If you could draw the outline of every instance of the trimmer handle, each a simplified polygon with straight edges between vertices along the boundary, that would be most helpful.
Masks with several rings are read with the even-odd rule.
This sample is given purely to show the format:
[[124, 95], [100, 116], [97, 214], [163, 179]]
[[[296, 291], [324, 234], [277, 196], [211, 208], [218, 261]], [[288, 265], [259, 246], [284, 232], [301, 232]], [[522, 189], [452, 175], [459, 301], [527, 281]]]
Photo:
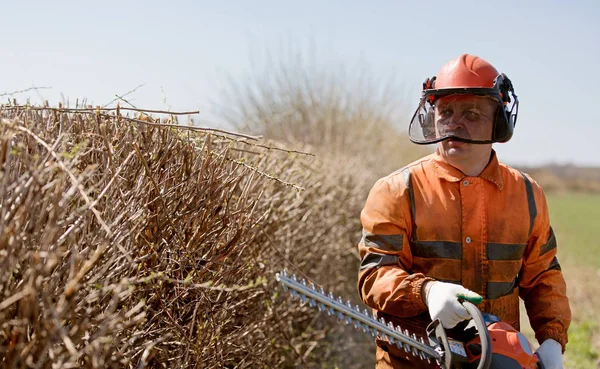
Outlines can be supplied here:
[[477, 369], [487, 369], [490, 367], [492, 358], [492, 344], [488, 329], [482, 314], [480, 310], [472, 303], [468, 301], [461, 301], [462, 304], [471, 316], [475, 326], [478, 332], [481, 343], [481, 357]]
[[[456, 348], [454, 340], [448, 337], [444, 328], [439, 319], [435, 319], [427, 328], [427, 332], [431, 346], [439, 346], [444, 353], [441, 363], [441, 368], [448, 369], [462, 368], [468, 364], [468, 358], [462, 343], [461, 344], [462, 349]], [[489, 369], [491, 365], [492, 355], [492, 346], [489, 332], [481, 311], [471, 302], [459, 299], [460, 302], [470, 314], [481, 341], [481, 354], [477, 369]]]

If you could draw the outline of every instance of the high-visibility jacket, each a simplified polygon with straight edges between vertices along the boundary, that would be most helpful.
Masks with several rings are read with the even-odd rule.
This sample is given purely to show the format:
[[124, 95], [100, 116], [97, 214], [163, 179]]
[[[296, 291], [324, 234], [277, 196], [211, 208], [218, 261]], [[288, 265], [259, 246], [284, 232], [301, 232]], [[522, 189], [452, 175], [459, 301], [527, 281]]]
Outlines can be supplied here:
[[[358, 282], [359, 293], [363, 301], [375, 310], [377, 314], [418, 335], [424, 335], [425, 327], [431, 322], [422, 293], [422, 285], [430, 279], [459, 284], [483, 296], [483, 301], [478, 307], [519, 329], [519, 296], [523, 299], [533, 329], [539, 342], [551, 337], [565, 347], [571, 315], [565, 284], [560, 265], [556, 257], [557, 245], [554, 233], [550, 225], [545, 195], [536, 182], [526, 174], [498, 162], [494, 151], [489, 164], [478, 177], [467, 176], [449, 164], [436, 152], [417, 161], [377, 181], [369, 195], [361, 215], [363, 235], [358, 247], [361, 260]], [[384, 341], [377, 340], [377, 368], [419, 367], [419, 359], [404, 361], [409, 355]]]

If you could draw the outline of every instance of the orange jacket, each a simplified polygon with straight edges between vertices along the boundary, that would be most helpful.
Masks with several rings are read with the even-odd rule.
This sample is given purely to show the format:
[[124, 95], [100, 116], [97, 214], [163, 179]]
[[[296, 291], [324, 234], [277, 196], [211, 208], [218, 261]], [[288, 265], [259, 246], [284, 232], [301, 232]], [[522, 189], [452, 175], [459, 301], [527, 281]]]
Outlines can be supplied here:
[[[556, 255], [556, 240], [550, 224], [546, 201], [543, 191], [529, 176], [498, 162], [494, 151], [490, 163], [478, 177], [469, 177], [450, 165], [436, 152], [376, 182], [369, 195], [361, 215], [364, 233], [358, 248], [361, 259], [358, 286], [361, 299], [383, 317], [421, 335], [430, 320], [421, 292], [423, 283], [432, 279], [459, 284], [485, 297], [479, 308], [483, 311], [492, 313], [519, 330], [519, 295], [523, 300], [538, 342], [552, 337], [565, 348], [571, 316], [564, 279]], [[403, 352], [378, 340], [378, 368], [398, 367], [396, 360], [406, 356]]]

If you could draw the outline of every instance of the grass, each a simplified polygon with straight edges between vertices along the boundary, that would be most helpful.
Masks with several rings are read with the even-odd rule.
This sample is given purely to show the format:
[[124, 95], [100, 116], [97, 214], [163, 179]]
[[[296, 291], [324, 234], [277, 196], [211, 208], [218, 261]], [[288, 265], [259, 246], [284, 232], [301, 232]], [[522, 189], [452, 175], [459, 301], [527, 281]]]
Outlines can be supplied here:
[[[569, 341], [564, 361], [566, 368], [576, 369], [583, 368], [600, 368], [600, 318], [597, 314], [597, 308], [600, 304], [600, 286], [598, 282], [600, 275], [600, 229], [598, 225], [600, 218], [600, 195], [595, 194], [567, 193], [547, 194], [548, 205], [550, 213], [551, 222], [558, 239], [559, 257], [564, 275], [567, 282], [567, 290], [573, 315], [573, 319], [569, 332]], [[523, 330], [533, 343], [533, 333], [527, 322], [525, 314], [523, 314]]]
[[593, 341], [595, 332], [597, 332], [598, 326], [597, 322], [589, 320], [585, 320], [580, 323], [577, 322], [571, 326], [569, 337], [569, 350], [565, 361], [565, 365], [567, 368], [580, 369], [593, 368], [595, 364], [597, 366], [599, 355], [598, 351], [594, 348]]
[[600, 228], [599, 224], [600, 218], [600, 195], [594, 194], [587, 194], [565, 193], [565, 194], [548, 195], [548, 205], [552, 224], [560, 242], [559, 246], [561, 261], [566, 264], [575, 264], [600, 269]]

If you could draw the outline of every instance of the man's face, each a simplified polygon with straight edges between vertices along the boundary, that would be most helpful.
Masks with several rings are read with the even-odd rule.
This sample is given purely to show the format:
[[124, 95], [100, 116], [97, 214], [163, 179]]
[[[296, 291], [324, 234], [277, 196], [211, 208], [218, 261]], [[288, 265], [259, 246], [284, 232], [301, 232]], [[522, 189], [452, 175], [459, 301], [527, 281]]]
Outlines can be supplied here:
[[453, 135], [462, 138], [480, 141], [488, 141], [492, 139], [493, 122], [495, 110], [497, 106], [492, 99], [484, 97], [471, 95], [452, 95], [438, 99], [435, 104], [434, 111], [434, 118], [436, 130], [436, 134], [440, 137]]
[[[492, 139], [495, 110], [498, 108], [497, 102], [489, 98], [471, 95], [452, 95], [440, 98], [435, 102], [434, 113], [435, 131], [438, 138], [450, 136], [480, 141], [488, 141]], [[442, 141], [438, 145], [446, 156], [457, 159], [465, 159], [469, 156], [489, 153], [490, 144], [471, 144], [456, 140], [451, 139]]]

